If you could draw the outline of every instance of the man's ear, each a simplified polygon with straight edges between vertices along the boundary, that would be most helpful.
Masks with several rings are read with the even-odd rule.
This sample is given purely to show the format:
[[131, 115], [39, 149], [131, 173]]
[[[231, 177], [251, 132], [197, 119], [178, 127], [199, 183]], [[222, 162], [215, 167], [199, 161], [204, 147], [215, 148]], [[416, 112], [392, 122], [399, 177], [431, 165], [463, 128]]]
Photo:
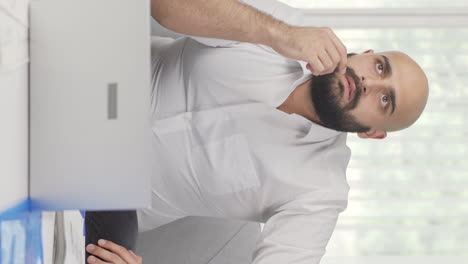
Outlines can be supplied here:
[[357, 133], [360, 138], [364, 138], [364, 139], [368, 138], [379, 139], [383, 139], [387, 136], [387, 132], [382, 130], [371, 130], [367, 132], [363, 132]]
[[374, 53], [374, 50], [372, 49], [368, 49], [370, 50], [367, 50], [363, 52], [364, 54], [369, 53], [369, 54]]

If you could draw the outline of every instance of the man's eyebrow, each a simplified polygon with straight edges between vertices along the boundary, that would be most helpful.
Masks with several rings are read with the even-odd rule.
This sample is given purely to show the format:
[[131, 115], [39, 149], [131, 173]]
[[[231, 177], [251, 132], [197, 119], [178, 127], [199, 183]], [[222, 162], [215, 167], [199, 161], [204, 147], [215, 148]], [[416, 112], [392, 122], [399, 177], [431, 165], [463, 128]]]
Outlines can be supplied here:
[[391, 113], [392, 114], [393, 114], [396, 108], [395, 93], [395, 91], [393, 87], [392, 86], [389, 90], [389, 94], [392, 108]]
[[392, 68], [389, 62], [389, 60], [387, 56], [383, 55], [380, 56], [383, 58], [384, 64], [385, 73], [386, 77], [390, 77], [392, 74]]

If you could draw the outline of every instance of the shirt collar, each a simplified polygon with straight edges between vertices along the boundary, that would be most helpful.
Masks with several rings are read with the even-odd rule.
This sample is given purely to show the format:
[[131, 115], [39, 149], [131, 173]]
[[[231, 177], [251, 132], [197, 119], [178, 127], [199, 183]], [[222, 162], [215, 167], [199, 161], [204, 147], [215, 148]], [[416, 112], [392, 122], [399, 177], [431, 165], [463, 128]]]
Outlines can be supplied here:
[[298, 121], [298, 122], [302, 122], [309, 129], [307, 133], [303, 138], [305, 140], [309, 142], [318, 142], [325, 141], [332, 138], [336, 137], [342, 134], [347, 134], [344, 132], [342, 132], [331, 129], [318, 124], [313, 122], [302, 116], [294, 113], [290, 115]]
[[302, 69], [304, 74], [311, 74], [311, 73], [307, 68], [307, 62], [301, 61], [297, 61], [300, 65]]

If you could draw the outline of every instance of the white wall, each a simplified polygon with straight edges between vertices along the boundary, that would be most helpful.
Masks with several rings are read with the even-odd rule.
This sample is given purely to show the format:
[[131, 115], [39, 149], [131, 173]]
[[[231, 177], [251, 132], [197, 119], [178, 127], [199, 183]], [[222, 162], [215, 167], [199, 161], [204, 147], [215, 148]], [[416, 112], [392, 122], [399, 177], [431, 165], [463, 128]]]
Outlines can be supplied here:
[[0, 0], [0, 213], [27, 198], [28, 194], [28, 63], [27, 18], [27, 8], [28, 0]]

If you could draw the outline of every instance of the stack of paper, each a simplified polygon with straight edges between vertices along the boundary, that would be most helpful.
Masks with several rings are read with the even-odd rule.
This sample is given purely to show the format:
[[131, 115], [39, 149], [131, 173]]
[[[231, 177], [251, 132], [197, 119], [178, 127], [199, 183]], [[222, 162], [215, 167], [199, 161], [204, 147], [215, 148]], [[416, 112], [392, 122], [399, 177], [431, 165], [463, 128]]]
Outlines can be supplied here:
[[28, 8], [29, 0], [0, 0], [0, 72], [9, 71], [27, 63], [29, 59], [28, 52]]

